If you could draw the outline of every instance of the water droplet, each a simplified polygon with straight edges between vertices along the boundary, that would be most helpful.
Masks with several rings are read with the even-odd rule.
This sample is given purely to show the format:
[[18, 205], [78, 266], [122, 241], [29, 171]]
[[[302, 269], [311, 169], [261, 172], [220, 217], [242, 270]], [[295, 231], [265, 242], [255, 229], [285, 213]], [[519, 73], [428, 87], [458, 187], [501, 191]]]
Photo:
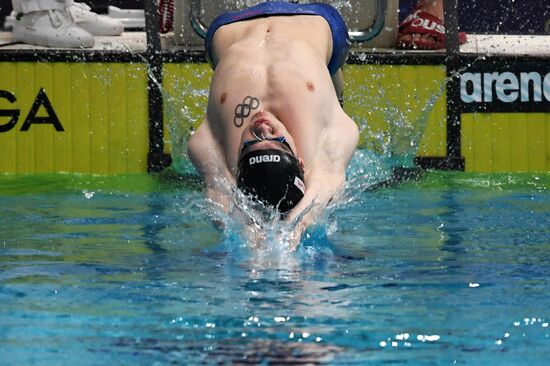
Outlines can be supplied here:
[[89, 199], [93, 198], [93, 197], [95, 193], [96, 192], [89, 192], [89, 191], [85, 189], [84, 191], [83, 189], [83, 193], [85, 197], [85, 198], [89, 200]]

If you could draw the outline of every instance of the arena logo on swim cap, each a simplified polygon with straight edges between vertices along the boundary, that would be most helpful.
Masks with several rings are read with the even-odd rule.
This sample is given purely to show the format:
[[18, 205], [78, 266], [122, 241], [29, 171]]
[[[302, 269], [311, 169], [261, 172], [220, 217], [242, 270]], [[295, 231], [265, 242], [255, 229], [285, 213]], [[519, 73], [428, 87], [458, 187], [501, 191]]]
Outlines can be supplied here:
[[260, 155], [262, 156], [257, 156], [249, 158], [249, 165], [253, 165], [259, 163], [265, 163], [269, 162], [272, 163], [276, 163], [280, 162], [281, 158], [277, 155]]

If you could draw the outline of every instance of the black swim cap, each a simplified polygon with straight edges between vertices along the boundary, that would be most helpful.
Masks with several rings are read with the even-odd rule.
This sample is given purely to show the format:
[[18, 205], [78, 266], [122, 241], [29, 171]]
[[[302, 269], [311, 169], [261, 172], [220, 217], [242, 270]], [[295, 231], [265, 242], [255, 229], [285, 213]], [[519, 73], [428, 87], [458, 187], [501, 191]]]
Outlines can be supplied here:
[[304, 175], [299, 162], [295, 157], [284, 151], [276, 149], [265, 149], [253, 151], [243, 156], [240, 160], [238, 164], [237, 186], [246, 194], [250, 194], [255, 196], [266, 205], [277, 207], [281, 213], [289, 211], [301, 200], [305, 193]]

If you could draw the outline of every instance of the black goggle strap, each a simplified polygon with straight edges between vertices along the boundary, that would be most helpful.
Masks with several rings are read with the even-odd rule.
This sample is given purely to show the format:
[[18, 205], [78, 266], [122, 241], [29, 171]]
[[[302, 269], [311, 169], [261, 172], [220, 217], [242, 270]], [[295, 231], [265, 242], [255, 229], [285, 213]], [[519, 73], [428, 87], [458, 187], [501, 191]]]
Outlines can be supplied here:
[[244, 141], [243, 146], [241, 152], [248, 147], [249, 147], [257, 143], [264, 141], [272, 141], [281, 143], [288, 147], [291, 153], [294, 155], [294, 153], [292, 149], [284, 136], [279, 136], [281, 137], [269, 138], [258, 138], [255, 140]]

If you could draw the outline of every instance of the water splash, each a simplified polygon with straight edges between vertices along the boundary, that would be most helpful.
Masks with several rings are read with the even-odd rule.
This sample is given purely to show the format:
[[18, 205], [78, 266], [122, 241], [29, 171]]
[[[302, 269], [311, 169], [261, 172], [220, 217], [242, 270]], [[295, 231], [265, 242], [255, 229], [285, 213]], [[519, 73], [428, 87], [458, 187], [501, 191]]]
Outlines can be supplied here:
[[[388, 81], [384, 82], [385, 72], [369, 74], [366, 80], [347, 80], [350, 89], [357, 91], [353, 94], [346, 96], [345, 104], [353, 106], [349, 112], [350, 116], [357, 124], [364, 142], [362, 146], [369, 149], [384, 157], [394, 158], [399, 157], [409, 157], [409, 165], [413, 164], [411, 159], [415, 156], [430, 115], [445, 90], [446, 81], [434, 80], [430, 90], [416, 88], [411, 92], [405, 95], [401, 94], [403, 90], [410, 90], [408, 86], [404, 86], [398, 79], [394, 88], [385, 90], [384, 86]], [[396, 95], [399, 95], [399, 105], [396, 99]], [[414, 112], [420, 110], [416, 117]], [[369, 108], [363, 108], [366, 104]]]
[[[195, 126], [198, 126], [198, 120], [204, 116], [198, 115], [196, 111], [201, 111], [205, 113], [207, 104], [208, 94], [208, 90], [194, 88], [191, 80], [184, 80], [178, 79], [172, 86], [172, 92], [163, 91], [165, 116], [170, 137], [170, 142], [172, 150], [173, 165], [176, 170], [183, 173], [188, 173], [195, 170], [190, 163], [187, 154], [187, 146], [189, 138], [195, 131]], [[197, 75], [198, 79], [206, 77], [204, 72]]]
[[[176, 171], [185, 175], [190, 174], [195, 174], [195, 170], [189, 160], [187, 153], [187, 147], [189, 138], [194, 132], [199, 120], [203, 115], [197, 114], [197, 110], [204, 114], [206, 110], [209, 92], [207, 88], [198, 88], [194, 86], [194, 80], [199, 80], [209, 78], [206, 70], [193, 73], [193, 78], [181, 78], [173, 80], [169, 86], [159, 80], [151, 68], [147, 68], [147, 75], [162, 95], [165, 124], [168, 130], [168, 139], [165, 135], [165, 143], [171, 146], [172, 165]], [[144, 64], [148, 65], [149, 61], [142, 55], [136, 55], [143, 60]], [[129, 54], [132, 50], [125, 46], [122, 46]], [[195, 65], [186, 65], [191, 68]]]
[[[359, 126], [362, 135], [367, 135], [373, 143], [369, 148], [363, 148], [356, 151], [346, 170], [347, 182], [339, 199], [331, 203], [317, 223], [318, 230], [306, 233], [302, 239], [302, 246], [310, 252], [306, 256], [315, 253], [333, 251], [326, 236], [334, 234], [338, 226], [333, 216], [340, 209], [359, 200], [365, 191], [391, 176], [393, 166], [411, 165], [429, 115], [445, 88], [443, 83], [423, 101], [418, 96], [413, 97], [424, 107], [414, 121], [409, 120], [406, 113], [390, 102], [382, 88], [375, 92], [366, 86], [359, 86], [359, 92], [348, 96], [346, 103], [359, 103], [357, 99], [369, 95], [372, 100], [373, 109], [381, 112], [388, 123], [388, 131], [375, 131], [371, 128], [370, 115], [358, 115], [352, 116]], [[232, 257], [242, 259], [251, 248], [255, 249], [257, 261], [270, 263], [283, 261], [293, 249], [293, 233], [299, 218], [290, 223], [282, 219], [277, 211], [264, 207], [244, 196], [221, 177], [216, 183], [218, 190], [225, 191], [231, 199], [229, 212], [223, 212], [218, 205], [212, 202], [208, 203], [207, 215], [224, 229], [224, 248]], [[186, 156], [187, 141], [193, 130], [192, 126], [196, 120], [196, 110], [206, 110], [207, 90], [195, 88], [191, 80], [182, 80], [172, 90], [178, 90], [178, 98], [168, 94], [165, 100], [165, 110], [170, 122], [168, 126], [172, 137], [172, 148], [176, 163], [176, 169], [180, 172], [185, 172], [193, 169]], [[182, 102], [187, 99], [195, 100], [195, 105], [188, 105]]]

